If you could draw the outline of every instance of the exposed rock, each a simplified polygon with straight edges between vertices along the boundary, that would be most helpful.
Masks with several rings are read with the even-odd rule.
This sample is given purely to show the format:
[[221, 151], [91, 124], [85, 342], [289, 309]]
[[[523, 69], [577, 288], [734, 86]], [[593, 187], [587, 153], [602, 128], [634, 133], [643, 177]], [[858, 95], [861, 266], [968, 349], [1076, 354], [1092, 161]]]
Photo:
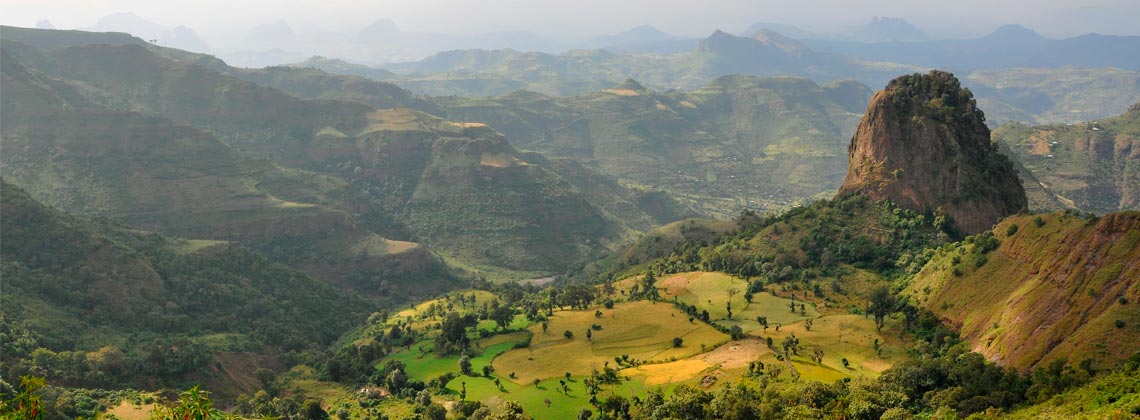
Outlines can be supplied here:
[[1002, 218], [1025, 209], [1027, 205], [1026, 195], [1013, 165], [991, 142], [982, 111], [978, 109], [971, 93], [961, 87], [958, 80], [949, 72], [933, 71], [928, 74], [917, 74], [896, 78], [874, 95], [849, 146], [849, 170], [839, 194], [862, 193], [875, 200], [888, 200], [917, 211], [941, 212], [951, 218], [955, 227], [963, 234], [977, 233], [989, 228]]

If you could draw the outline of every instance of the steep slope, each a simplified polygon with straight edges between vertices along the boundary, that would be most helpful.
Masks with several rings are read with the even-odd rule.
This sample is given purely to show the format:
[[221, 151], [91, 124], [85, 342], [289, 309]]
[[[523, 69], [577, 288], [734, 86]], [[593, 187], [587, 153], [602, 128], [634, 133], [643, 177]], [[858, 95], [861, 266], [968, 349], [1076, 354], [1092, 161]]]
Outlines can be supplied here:
[[[339, 182], [303, 173], [292, 173], [265, 162], [246, 160], [209, 133], [156, 117], [106, 109], [87, 100], [74, 85], [26, 67], [8, 53], [9, 43], [0, 50], [3, 56], [4, 124], [0, 129], [4, 142], [0, 173], [47, 203], [87, 216], [108, 216], [135, 226], [198, 239], [238, 240], [257, 247], [262, 243], [277, 243], [281, 237], [298, 238], [324, 251], [319, 261], [338, 261], [334, 264], [313, 264], [318, 253], [272, 253], [277, 260], [286, 261], [332, 283], [354, 288], [370, 294], [380, 293], [376, 276], [403, 284], [398, 295], [423, 293], [434, 287], [443, 287], [451, 279], [429, 252], [414, 244], [390, 241], [358, 227], [348, 213], [321, 204], [337, 204], [326, 196]], [[358, 256], [360, 246], [370, 250], [365, 259]], [[408, 276], [419, 277], [417, 282], [409, 282]]]
[[970, 342], [974, 350], [1004, 365], [1025, 369], [1042, 366], [1053, 360], [1064, 359], [1074, 363], [1084, 359], [1093, 359], [1097, 367], [1109, 367], [1135, 352], [1135, 343], [1140, 342], [1140, 229], [1140, 212], [1123, 212], [1086, 220], [1069, 213], [1013, 216], [1002, 221], [989, 233], [937, 251], [931, 261], [915, 277], [906, 292], [919, 304], [929, 309], [959, 329], [963, 338]]
[[976, 95], [979, 105], [987, 110], [987, 121], [991, 124], [1017, 121], [1029, 124], [1048, 124], [1087, 121], [1117, 115], [1140, 100], [1140, 69], [1127, 70], [1116, 68], [1085, 68], [1065, 67], [1056, 69], [1044, 68], [1019, 68], [977, 71], [969, 74], [963, 81]]
[[[1041, 187], [1060, 197], [1061, 202], [1085, 211], [1103, 213], [1140, 208], [1140, 104], [1132, 106], [1124, 115], [1085, 123], [1031, 127], [1021, 124], [1007, 124], [994, 131], [993, 138], [1008, 145], [1020, 162], [1036, 175]], [[1031, 208], [1057, 209], [1056, 203], [1033, 201]]]
[[[557, 174], [558, 165], [517, 170], [509, 162], [522, 161], [498, 133], [479, 124], [455, 123], [405, 108], [376, 109], [364, 103], [340, 100], [303, 100], [272, 88], [231, 77], [222, 62], [201, 59], [179, 60], [137, 45], [82, 45], [49, 51], [35, 61], [40, 69], [62, 79], [74, 80], [85, 97], [106, 107], [155, 115], [215, 133], [221, 141], [248, 155], [270, 159], [280, 166], [324, 174], [330, 178], [308, 183], [303, 194], [278, 179], [260, 184], [274, 194], [337, 209], [350, 216], [346, 222], [392, 237], [422, 241], [468, 263], [548, 274], [580, 264], [592, 253], [608, 249], [633, 234], [684, 214], [679, 205], [652, 215], [643, 210], [636, 194], [597, 174], [582, 175], [584, 169], [565, 166], [567, 177]], [[314, 69], [269, 69], [288, 81], [313, 76], [312, 96], [340, 96], [340, 82], [351, 79], [374, 86], [360, 78], [328, 78]], [[338, 255], [316, 257], [316, 261], [355, 260], [355, 255], [370, 257], [407, 246], [370, 246], [378, 241], [362, 239]], [[500, 222], [485, 224], [483, 218], [499, 210], [474, 206], [447, 209], [439, 206], [421, 205], [459, 196], [490, 206], [509, 205], [499, 216]], [[315, 249], [288, 238], [276, 238], [257, 248], [276, 258]], [[486, 149], [491, 163], [468, 159], [466, 153]], [[625, 210], [606, 211], [610, 198], [621, 196]], [[350, 283], [374, 281], [369, 273], [343, 273], [354, 279]], [[298, 266], [321, 276], [328, 269], [297, 261]], [[365, 102], [386, 100], [367, 91], [358, 93]], [[432, 267], [426, 259], [407, 263], [411, 267]], [[487, 243], [504, 245], [489, 252], [477, 248]], [[463, 228], [440, 230], [436, 223], [457, 224]], [[322, 244], [337, 238], [329, 232], [324, 232]], [[474, 171], [454, 179], [447, 177], [463, 171]], [[583, 221], [562, 227], [561, 220]], [[460, 178], [471, 182], [443, 185]], [[498, 169], [500, 157], [509, 168]], [[529, 268], [523, 261], [538, 261]], [[417, 285], [429, 288], [431, 281]]]
[[667, 203], [660, 213], [649, 203], [640, 203], [635, 193], [617, 185], [610, 179], [581, 167], [517, 152], [501, 134], [480, 123], [456, 123], [407, 109], [379, 110], [371, 114], [370, 128], [352, 136], [322, 135], [306, 146], [303, 152], [329, 173], [350, 181], [350, 189], [361, 189], [373, 211], [398, 213], [407, 222], [411, 233], [453, 257], [482, 265], [503, 267], [521, 272], [548, 274], [573, 268], [604, 250], [610, 250], [637, 232], [681, 217], [678, 206]]
[[849, 83], [826, 90], [805, 79], [791, 78], [760, 79], [747, 76], [730, 76], [717, 79], [694, 91], [659, 93], [630, 80], [604, 90], [576, 97], [552, 97], [524, 91], [489, 99], [435, 98], [437, 104], [450, 119], [484, 122], [500, 130], [518, 147], [554, 156], [566, 157], [592, 164], [626, 184], [673, 192], [684, 202], [705, 215], [728, 218], [745, 208], [781, 208], [838, 186], [845, 163], [842, 139], [851, 134], [859, 116], [837, 101], [853, 102], [860, 93]]
[[288, 351], [319, 350], [361, 321], [374, 306], [356, 296], [333, 288], [298, 271], [274, 263], [237, 244], [218, 241], [186, 241], [136, 229], [78, 219], [38, 203], [25, 192], [0, 179], [0, 226], [5, 234], [0, 253], [5, 291], [0, 297], [0, 328], [19, 342], [4, 340], [4, 377], [28, 374], [46, 375], [53, 384], [86, 387], [141, 387], [182, 386], [187, 382], [204, 382], [228, 395], [251, 391], [249, 383], [236, 383], [215, 359], [223, 354], [253, 355], [262, 361], [244, 369], [281, 368], [278, 358]]
[[876, 200], [889, 200], [916, 211], [941, 212], [952, 218], [955, 225], [962, 233], [970, 234], [986, 230], [1003, 217], [1027, 208], [1027, 198], [1012, 163], [991, 143], [989, 130], [984, 123], [984, 116], [969, 91], [961, 88], [957, 79], [950, 73], [934, 71], [926, 75], [918, 74], [900, 77], [892, 81], [872, 99], [849, 147], [849, 170], [839, 194], [862, 193]]

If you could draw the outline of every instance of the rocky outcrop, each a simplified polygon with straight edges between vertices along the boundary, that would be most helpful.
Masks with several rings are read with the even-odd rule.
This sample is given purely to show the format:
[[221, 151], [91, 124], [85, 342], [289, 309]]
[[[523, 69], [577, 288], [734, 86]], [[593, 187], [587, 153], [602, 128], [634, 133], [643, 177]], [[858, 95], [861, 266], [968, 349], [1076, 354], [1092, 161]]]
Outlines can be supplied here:
[[862, 193], [875, 200], [887, 200], [917, 211], [941, 212], [951, 218], [954, 226], [963, 234], [972, 234], [988, 229], [1005, 216], [1027, 209], [1027, 198], [1012, 163], [991, 143], [989, 129], [969, 90], [963, 89], [952, 73], [933, 71], [927, 74], [917, 74], [896, 78], [874, 95], [849, 146], [849, 170], [839, 194]]

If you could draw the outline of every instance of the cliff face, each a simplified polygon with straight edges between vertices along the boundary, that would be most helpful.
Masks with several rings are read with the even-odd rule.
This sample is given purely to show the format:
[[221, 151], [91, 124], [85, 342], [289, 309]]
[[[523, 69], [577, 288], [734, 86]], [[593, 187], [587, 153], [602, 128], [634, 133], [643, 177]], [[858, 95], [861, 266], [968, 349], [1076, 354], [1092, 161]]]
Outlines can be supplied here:
[[872, 98], [849, 147], [849, 170], [839, 194], [862, 193], [875, 200], [889, 200], [917, 211], [941, 211], [952, 219], [956, 228], [963, 234], [977, 233], [989, 228], [1002, 218], [1027, 208], [1027, 201], [1023, 187], [1012, 164], [990, 141], [990, 133], [984, 122], [984, 116], [968, 90], [963, 89], [952, 73], [933, 71], [928, 74], [917, 74], [896, 78]]

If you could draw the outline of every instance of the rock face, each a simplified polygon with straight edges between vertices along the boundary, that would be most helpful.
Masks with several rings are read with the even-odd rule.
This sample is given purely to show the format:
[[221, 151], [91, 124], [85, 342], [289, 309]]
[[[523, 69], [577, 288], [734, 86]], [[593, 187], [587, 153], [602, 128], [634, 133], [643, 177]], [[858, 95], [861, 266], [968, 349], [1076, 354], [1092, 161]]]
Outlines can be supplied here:
[[1002, 218], [1027, 208], [1026, 195], [1013, 165], [991, 142], [989, 129], [984, 123], [984, 114], [977, 107], [971, 93], [961, 87], [954, 75], [940, 71], [897, 77], [872, 98], [848, 149], [850, 169], [838, 194], [862, 193], [875, 200], [888, 200], [917, 211], [940, 211], [952, 219], [954, 226], [963, 234], [977, 233], [989, 228]]

